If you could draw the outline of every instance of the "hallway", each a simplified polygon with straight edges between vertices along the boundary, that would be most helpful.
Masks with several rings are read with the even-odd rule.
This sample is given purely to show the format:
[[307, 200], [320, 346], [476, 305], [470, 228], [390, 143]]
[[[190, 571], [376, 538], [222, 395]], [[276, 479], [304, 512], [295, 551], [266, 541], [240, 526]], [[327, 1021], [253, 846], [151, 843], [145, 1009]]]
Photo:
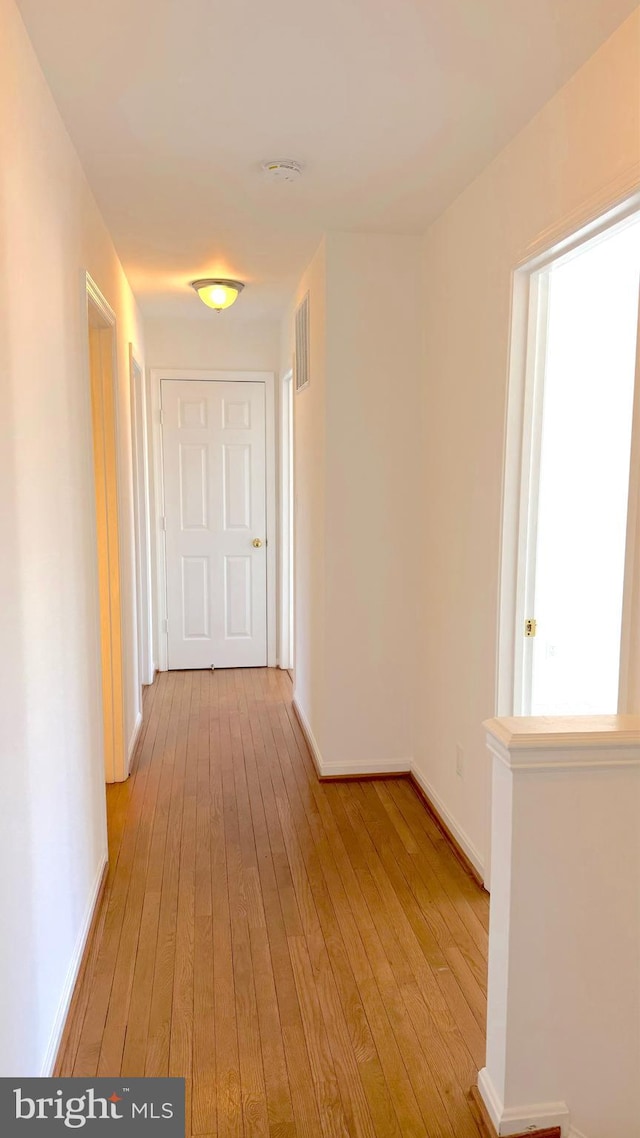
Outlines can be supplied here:
[[187, 1075], [187, 1135], [368, 1136], [387, 1138], [478, 1138], [466, 1096], [484, 1059], [484, 1038], [488, 897], [464, 871], [407, 780], [319, 783], [291, 706], [291, 686], [287, 673], [270, 669], [162, 673], [145, 695], [145, 720], [130, 781], [108, 787], [110, 862], [106, 888], [73, 1002], [57, 1071], [58, 1075]]

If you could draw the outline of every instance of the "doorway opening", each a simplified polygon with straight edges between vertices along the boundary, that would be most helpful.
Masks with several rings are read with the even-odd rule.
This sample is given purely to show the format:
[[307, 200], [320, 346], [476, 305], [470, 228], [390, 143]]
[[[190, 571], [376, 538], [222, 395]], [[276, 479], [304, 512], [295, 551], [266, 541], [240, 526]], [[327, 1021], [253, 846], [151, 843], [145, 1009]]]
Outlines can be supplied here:
[[[634, 680], [640, 647], [633, 635], [638, 609], [637, 516], [640, 440], [637, 373], [640, 263], [640, 214], [630, 211], [624, 216], [605, 220], [600, 227], [517, 274], [514, 315], [514, 348], [506, 470], [499, 714], [523, 715], [597, 715], [634, 710], [638, 697]], [[519, 485], [519, 501], [515, 501], [514, 485]]]
[[116, 374], [116, 340], [115, 315], [88, 273], [86, 283], [90, 385], [91, 393], [99, 603], [105, 778], [108, 783], [123, 781], [128, 777], [125, 740], [124, 719], [120, 562], [118, 508], [117, 439], [115, 382]]

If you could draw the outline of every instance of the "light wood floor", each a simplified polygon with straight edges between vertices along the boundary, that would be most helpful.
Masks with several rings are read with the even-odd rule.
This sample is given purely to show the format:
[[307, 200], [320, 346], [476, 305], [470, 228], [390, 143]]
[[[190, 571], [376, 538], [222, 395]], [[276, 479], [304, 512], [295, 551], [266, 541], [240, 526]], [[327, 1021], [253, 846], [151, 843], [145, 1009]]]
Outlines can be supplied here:
[[208, 1136], [435, 1138], [479, 1138], [467, 1096], [484, 1056], [488, 898], [463, 869], [407, 780], [319, 783], [292, 708], [290, 678], [274, 669], [161, 674], [146, 694], [144, 727], [129, 782], [108, 788], [110, 864], [104, 899], [77, 987], [56, 1073], [63, 1075], [174, 1075], [187, 1077], [187, 1135]]

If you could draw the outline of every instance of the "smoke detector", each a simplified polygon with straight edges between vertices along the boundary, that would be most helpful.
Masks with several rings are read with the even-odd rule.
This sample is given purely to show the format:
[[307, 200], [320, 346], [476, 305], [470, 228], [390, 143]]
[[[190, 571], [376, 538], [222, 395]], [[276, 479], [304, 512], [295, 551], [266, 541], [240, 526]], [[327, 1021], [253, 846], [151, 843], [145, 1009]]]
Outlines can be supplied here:
[[302, 163], [295, 160], [273, 160], [262, 162], [262, 170], [265, 177], [272, 182], [285, 182], [289, 183], [298, 180], [302, 174], [304, 168]]

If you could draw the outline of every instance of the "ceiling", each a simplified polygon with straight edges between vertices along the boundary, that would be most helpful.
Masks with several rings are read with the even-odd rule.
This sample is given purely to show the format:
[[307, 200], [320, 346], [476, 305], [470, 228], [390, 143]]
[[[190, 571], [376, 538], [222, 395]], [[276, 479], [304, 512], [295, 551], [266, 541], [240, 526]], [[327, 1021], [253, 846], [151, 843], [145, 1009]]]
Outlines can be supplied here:
[[[235, 311], [245, 318], [278, 316], [325, 229], [420, 233], [637, 6], [634, 0], [267, 0], [17, 0], [28, 30], [145, 316], [211, 317], [187, 284], [192, 278], [225, 274], [248, 282]], [[294, 185], [269, 184], [259, 172], [262, 160], [291, 157], [306, 163], [305, 176]]]

